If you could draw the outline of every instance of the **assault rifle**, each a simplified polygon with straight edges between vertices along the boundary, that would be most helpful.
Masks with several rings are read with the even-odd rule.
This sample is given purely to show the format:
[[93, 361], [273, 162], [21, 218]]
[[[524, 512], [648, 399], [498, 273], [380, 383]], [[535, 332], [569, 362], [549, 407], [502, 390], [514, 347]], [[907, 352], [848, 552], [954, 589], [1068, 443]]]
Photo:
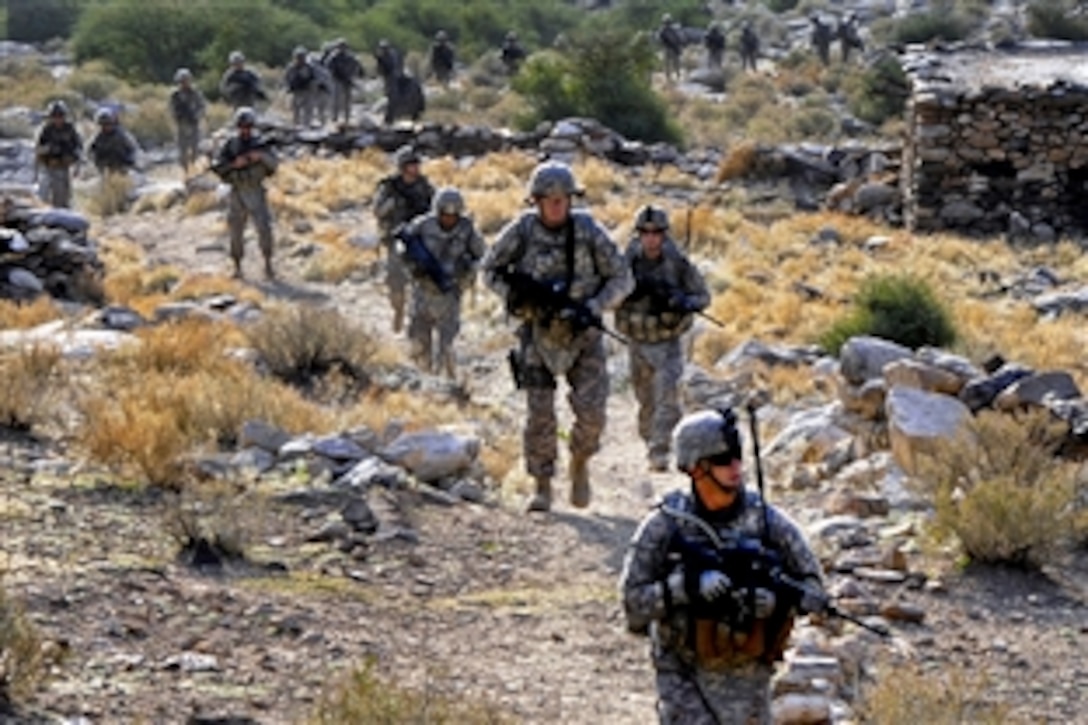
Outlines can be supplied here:
[[430, 279], [443, 294], [447, 294], [453, 291], [456, 286], [454, 282], [443, 268], [441, 264], [424, 242], [420, 235], [409, 233], [407, 229], [403, 226], [394, 234], [394, 238], [400, 242], [399, 249], [403, 258], [408, 265], [416, 274], [425, 276]]
[[700, 309], [687, 306], [678, 301], [682, 292], [662, 280], [643, 279], [638, 282], [631, 297], [637, 298], [649, 298], [651, 309], [656, 314], [671, 312], [677, 314], [695, 314], [722, 328], [726, 327], [723, 322]]
[[511, 265], [505, 269], [497, 271], [497, 275], [509, 288], [509, 307], [515, 314], [526, 307], [539, 310], [549, 319], [565, 319], [570, 321], [575, 330], [596, 329], [624, 344], [629, 344], [626, 339], [605, 327], [601, 316], [596, 314], [583, 303], [570, 298], [564, 283], [560, 282], [551, 283], [539, 280], [526, 273], [515, 270]]
[[[251, 138], [233, 155], [229, 158], [212, 162], [207, 169], [226, 182], [231, 171], [240, 170], [234, 167], [233, 163], [236, 158], [251, 151], [272, 148], [280, 143], [278, 139], [270, 135], [259, 135]], [[243, 169], [248, 167], [240, 167]]]

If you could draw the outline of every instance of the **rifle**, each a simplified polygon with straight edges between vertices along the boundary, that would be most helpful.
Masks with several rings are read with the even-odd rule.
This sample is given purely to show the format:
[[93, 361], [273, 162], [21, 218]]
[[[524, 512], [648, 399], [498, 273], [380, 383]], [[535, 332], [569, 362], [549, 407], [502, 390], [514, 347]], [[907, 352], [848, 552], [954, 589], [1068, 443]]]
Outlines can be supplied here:
[[637, 284], [632, 296], [637, 299], [643, 297], [650, 299], [651, 310], [657, 314], [668, 312], [679, 314], [686, 314], [691, 313], [701, 317], [721, 328], [725, 328], [725, 323], [700, 309], [694, 309], [681, 305], [674, 304], [676, 293], [680, 291], [662, 280], [641, 279]]
[[601, 316], [594, 314], [584, 303], [572, 299], [567, 292], [566, 285], [560, 282], [551, 283], [539, 280], [526, 273], [515, 270], [511, 264], [504, 269], [498, 270], [495, 274], [509, 287], [509, 307], [514, 314], [525, 308], [534, 308], [543, 311], [549, 320], [556, 317], [569, 320], [575, 330], [596, 329], [626, 345], [629, 341], [605, 327]]
[[443, 268], [441, 264], [424, 242], [421, 235], [409, 233], [403, 226], [394, 235], [395, 239], [399, 241], [401, 254], [408, 265], [415, 273], [425, 276], [431, 280], [443, 294], [448, 294], [455, 289], [456, 285]]
[[[275, 147], [280, 142], [275, 137], [262, 135], [255, 137], [251, 137], [245, 145], [229, 158], [226, 158], [210, 163], [207, 170], [212, 172], [222, 180], [227, 181], [227, 177], [231, 171], [238, 170], [233, 165], [234, 160], [243, 154], [256, 150], [261, 150]], [[240, 167], [244, 169], [248, 167]]]

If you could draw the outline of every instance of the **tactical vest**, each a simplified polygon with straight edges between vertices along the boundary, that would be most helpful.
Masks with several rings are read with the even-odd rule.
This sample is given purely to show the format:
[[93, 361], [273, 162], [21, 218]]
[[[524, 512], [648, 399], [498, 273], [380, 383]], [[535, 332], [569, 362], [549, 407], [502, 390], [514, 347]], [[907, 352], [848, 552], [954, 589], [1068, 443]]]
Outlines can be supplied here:
[[682, 285], [683, 277], [682, 260], [663, 250], [661, 261], [653, 262], [640, 255], [633, 258], [632, 269], [636, 282], [635, 291], [625, 299], [615, 313], [615, 323], [619, 332], [630, 339], [642, 343], [651, 344], [676, 339], [692, 328], [694, 314], [682, 314], [656, 308], [656, 299], [647, 290], [646, 284], [652, 281], [679, 291], [685, 291]]

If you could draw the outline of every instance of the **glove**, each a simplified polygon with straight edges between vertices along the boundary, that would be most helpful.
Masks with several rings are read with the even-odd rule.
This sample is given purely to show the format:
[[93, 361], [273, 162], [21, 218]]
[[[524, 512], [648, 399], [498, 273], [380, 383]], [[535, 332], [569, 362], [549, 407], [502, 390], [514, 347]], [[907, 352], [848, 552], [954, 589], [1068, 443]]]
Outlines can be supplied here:
[[829, 605], [830, 599], [826, 593], [819, 589], [814, 587], [806, 587], [801, 597], [799, 604], [799, 609], [803, 614], [818, 613], [824, 611]]
[[683, 294], [676, 295], [670, 301], [670, 307], [677, 312], [685, 314], [696, 312], [700, 310], [702, 306], [694, 296]]
[[777, 601], [774, 593], [770, 590], [762, 588], [758, 588], [754, 590], [754, 614], [757, 619], [765, 619], [769, 617], [773, 614]]
[[719, 571], [715, 570], [708, 570], [701, 573], [699, 577], [698, 588], [699, 595], [705, 602], [713, 602], [728, 593], [732, 586], [732, 582], [726, 575]]

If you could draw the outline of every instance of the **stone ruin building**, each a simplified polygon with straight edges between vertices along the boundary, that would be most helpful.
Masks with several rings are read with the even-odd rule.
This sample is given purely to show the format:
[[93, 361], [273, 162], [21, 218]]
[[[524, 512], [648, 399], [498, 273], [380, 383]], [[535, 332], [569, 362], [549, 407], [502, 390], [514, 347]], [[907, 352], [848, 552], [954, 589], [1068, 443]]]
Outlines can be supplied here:
[[1064, 236], [1084, 240], [1088, 233], [1088, 46], [1048, 41], [992, 50], [915, 51], [906, 55], [903, 63], [912, 87], [906, 114], [907, 128], [900, 179], [905, 226], [916, 231], [950, 230], [977, 236], [1008, 234], [1009, 238], [1047, 242]]

